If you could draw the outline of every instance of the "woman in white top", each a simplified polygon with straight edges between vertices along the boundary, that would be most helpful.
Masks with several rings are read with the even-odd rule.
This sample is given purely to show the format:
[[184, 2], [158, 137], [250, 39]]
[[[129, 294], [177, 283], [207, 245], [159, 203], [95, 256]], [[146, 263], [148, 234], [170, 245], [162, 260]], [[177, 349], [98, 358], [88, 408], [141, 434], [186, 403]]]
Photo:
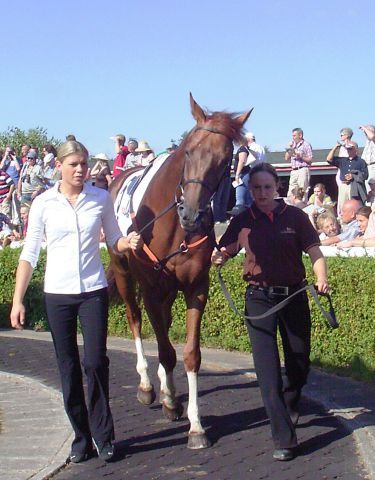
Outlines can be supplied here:
[[[88, 168], [88, 152], [80, 142], [68, 141], [61, 146], [55, 163], [62, 176], [62, 180], [36, 198], [31, 207], [25, 244], [18, 265], [11, 317], [12, 327], [19, 329], [25, 325], [25, 311], [23, 299], [38, 259], [42, 241], [45, 237], [47, 244], [47, 259], [44, 286], [46, 311], [53, 339], [61, 378], [65, 409], [75, 433], [69, 460], [75, 463], [88, 459], [92, 452], [93, 442], [101, 459], [108, 461], [113, 458], [114, 450], [112, 443], [114, 436], [113, 422], [108, 399], [108, 369], [109, 361], [106, 354], [108, 307], [107, 283], [99, 252], [99, 238], [102, 227], [108, 243], [119, 254], [130, 248], [136, 250], [142, 246], [141, 237], [133, 232], [127, 237], [122, 236], [114, 215], [113, 205], [108, 192], [84, 183]], [[84, 340], [84, 358], [83, 362], [88, 384], [88, 409], [85, 402], [79, 354], [77, 344], [77, 317], [79, 317]]]

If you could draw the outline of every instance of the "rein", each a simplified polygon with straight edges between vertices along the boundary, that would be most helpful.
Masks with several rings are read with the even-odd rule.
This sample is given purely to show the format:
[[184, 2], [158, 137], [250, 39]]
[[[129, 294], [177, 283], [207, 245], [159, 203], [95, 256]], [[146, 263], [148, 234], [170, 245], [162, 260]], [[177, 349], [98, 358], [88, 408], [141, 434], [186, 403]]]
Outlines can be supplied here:
[[[159, 271], [163, 270], [170, 259], [179, 254], [187, 253], [191, 249], [197, 247], [209, 239], [207, 234], [204, 237], [194, 242], [188, 244], [185, 239], [176, 250], [167, 255], [162, 259], [160, 259], [154, 254], [145, 242], [143, 246], [143, 251], [152, 262], [155, 270]], [[130, 200], [130, 216], [134, 229], [141, 235], [150, 226], [172, 209], [179, 205], [177, 198], [177, 193], [175, 193], [175, 200], [166, 207], [150, 221], [139, 230], [136, 221], [136, 215], [133, 206], [133, 196], [136, 189], [141, 182], [148, 170], [148, 166], [139, 178], [131, 195]], [[198, 179], [190, 179], [183, 183], [182, 182], [182, 175], [176, 189], [181, 188], [182, 193], [185, 186], [190, 183], [195, 184], [200, 184], [211, 193], [209, 205], [210, 204], [215, 193], [207, 183]], [[197, 126], [195, 130], [204, 130], [211, 133], [223, 135], [231, 141], [233, 140], [221, 131], [212, 127]], [[135, 256], [137, 254], [133, 251], [132, 251]], [[137, 258], [142, 261], [143, 260], [139, 257]], [[143, 261], [144, 263], [148, 264], [148, 262]]]
[[[304, 286], [262, 314], [254, 316], [248, 316], [241, 313], [237, 308], [226, 286], [221, 273], [221, 265], [217, 269], [219, 283], [223, 293], [230, 307], [234, 312], [237, 315], [249, 321], [259, 320], [267, 317], [277, 312], [283, 308], [297, 295], [305, 291], [309, 291], [319, 309], [327, 321], [330, 327], [334, 329], [339, 327], [336, 317], [331, 297], [328, 293], [326, 294], [318, 293], [314, 285], [310, 284]], [[325, 296], [328, 300], [331, 309], [328, 311], [324, 309], [319, 300], [318, 295]]]

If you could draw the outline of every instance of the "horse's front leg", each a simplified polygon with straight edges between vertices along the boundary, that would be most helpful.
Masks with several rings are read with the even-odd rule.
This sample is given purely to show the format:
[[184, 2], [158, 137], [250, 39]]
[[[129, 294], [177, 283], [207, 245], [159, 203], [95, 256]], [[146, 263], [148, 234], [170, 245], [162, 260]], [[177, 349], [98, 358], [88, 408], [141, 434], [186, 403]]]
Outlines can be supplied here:
[[134, 337], [137, 357], [136, 369], [140, 377], [140, 381], [137, 392], [137, 398], [139, 402], [145, 405], [151, 405], [155, 400], [156, 396], [154, 388], [150, 380], [148, 370], [148, 362], [144, 351], [141, 333], [142, 321], [141, 312], [136, 299], [135, 281], [130, 272], [127, 257], [120, 257], [114, 254], [110, 250], [111, 260], [111, 268], [113, 272], [119, 294], [124, 302], [126, 307], [126, 314], [129, 327]]
[[201, 320], [207, 300], [208, 292], [208, 276], [206, 282], [191, 292], [184, 292], [187, 308], [186, 329], [187, 327], [187, 339], [184, 351], [184, 364], [188, 379], [189, 393], [189, 397], [187, 413], [190, 423], [189, 437], [188, 442], [188, 448], [195, 449], [208, 448], [211, 444], [201, 424], [198, 401], [198, 374], [201, 363], [200, 338], [200, 330]]

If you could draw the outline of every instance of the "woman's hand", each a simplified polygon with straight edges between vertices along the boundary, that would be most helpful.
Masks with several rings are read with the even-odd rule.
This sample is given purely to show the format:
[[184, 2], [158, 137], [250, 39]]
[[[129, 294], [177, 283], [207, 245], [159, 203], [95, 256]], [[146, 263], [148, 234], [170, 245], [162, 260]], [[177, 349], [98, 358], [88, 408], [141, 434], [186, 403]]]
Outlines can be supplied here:
[[330, 291], [329, 285], [327, 279], [322, 279], [316, 281], [315, 285], [317, 289], [318, 293], [326, 294], [327, 293]]
[[24, 305], [22, 303], [18, 304], [13, 304], [10, 317], [11, 321], [11, 327], [19, 330], [24, 328], [25, 322], [25, 309]]
[[129, 247], [130, 249], [135, 250], [133, 251], [139, 250], [142, 248], [144, 243], [142, 238], [141, 235], [133, 231], [133, 232], [130, 233], [127, 238], [128, 239]]
[[223, 265], [229, 257], [225, 250], [226, 249], [223, 249], [220, 251], [215, 248], [211, 256], [211, 263], [218, 266], [221, 265]]

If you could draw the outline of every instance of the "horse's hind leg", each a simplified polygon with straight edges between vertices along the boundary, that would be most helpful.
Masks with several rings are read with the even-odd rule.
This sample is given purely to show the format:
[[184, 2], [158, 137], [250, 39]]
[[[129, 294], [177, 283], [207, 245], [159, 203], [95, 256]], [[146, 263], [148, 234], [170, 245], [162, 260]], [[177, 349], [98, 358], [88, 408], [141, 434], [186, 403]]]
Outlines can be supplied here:
[[171, 323], [172, 318], [171, 313], [171, 307], [176, 296], [176, 291], [171, 291], [167, 298], [163, 301], [155, 300], [156, 296], [151, 293], [144, 292], [144, 302], [157, 339], [159, 354], [159, 362], [158, 375], [161, 383], [160, 396], [160, 401], [162, 405], [164, 415], [169, 419], [173, 421], [179, 419], [183, 412], [183, 407], [180, 401], [176, 397], [176, 391], [173, 378], [173, 373], [176, 363], [176, 353], [168, 337], [168, 333]]
[[148, 370], [148, 363], [144, 351], [141, 333], [142, 321], [141, 312], [138, 306], [136, 299], [135, 283], [130, 273], [128, 264], [126, 258], [111, 255], [112, 260], [111, 265], [114, 275], [118, 291], [125, 304], [128, 323], [134, 337], [137, 356], [136, 370], [140, 376], [140, 382], [138, 387], [137, 396], [138, 401], [145, 405], [151, 405], [155, 400], [156, 396], [154, 388], [150, 380]]

